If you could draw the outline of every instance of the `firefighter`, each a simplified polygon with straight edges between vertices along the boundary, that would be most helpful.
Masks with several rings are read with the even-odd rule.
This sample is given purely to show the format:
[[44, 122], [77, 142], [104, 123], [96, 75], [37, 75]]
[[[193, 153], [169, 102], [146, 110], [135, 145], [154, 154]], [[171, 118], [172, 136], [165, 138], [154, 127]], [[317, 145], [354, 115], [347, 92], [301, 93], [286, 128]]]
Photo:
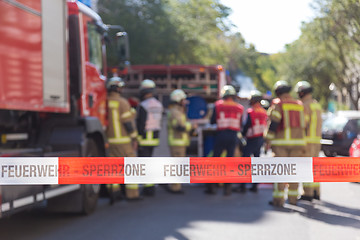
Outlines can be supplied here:
[[[137, 109], [137, 116], [136, 120], [137, 128], [139, 134], [138, 139], [139, 146], [138, 147], [138, 157], [152, 157], [153, 153], [154, 147], [159, 146], [159, 135], [161, 127], [161, 123], [163, 110], [163, 105], [154, 97], [154, 93], [156, 85], [152, 80], [146, 79], [141, 82], [140, 88], [140, 98], [141, 102]], [[151, 196], [155, 194], [155, 184], [145, 184], [143, 190], [142, 195]]]
[[270, 106], [269, 100], [266, 100], [264, 99], [260, 101], [261, 106], [266, 110], [268, 110]]
[[[167, 123], [168, 129], [168, 143], [172, 157], [186, 157], [186, 148], [190, 143], [190, 132], [193, 128], [191, 123], [187, 119], [185, 111], [186, 100], [187, 96], [184, 91], [180, 89], [176, 89], [170, 93], [170, 103], [169, 107]], [[167, 190], [173, 193], [183, 193], [181, 188], [181, 184], [169, 184]]]
[[[107, 83], [106, 85], [108, 93], [108, 106], [109, 124], [107, 130], [107, 135], [109, 143], [109, 152], [111, 157], [136, 157], [137, 139], [137, 132], [135, 124], [136, 111], [132, 108], [127, 100], [120, 95], [125, 84], [123, 80], [119, 77], [112, 77]], [[125, 195], [128, 200], [135, 200], [139, 199], [139, 190], [137, 184], [127, 184], [125, 187]], [[117, 184], [108, 185], [111, 197], [110, 204], [114, 203], [115, 197], [114, 192], [118, 186]]]
[[[321, 143], [320, 145], [321, 136], [322, 120], [321, 116], [322, 110], [320, 105], [312, 96], [312, 88], [310, 84], [306, 81], [299, 81], [295, 87], [295, 91], [298, 95], [304, 106], [305, 119], [306, 131], [306, 157], [318, 157], [321, 149]], [[313, 199], [320, 199], [320, 183], [303, 183], [304, 194], [301, 197], [301, 199], [310, 201]]]
[[[266, 110], [262, 107], [261, 103], [262, 99], [262, 92], [256, 90], [251, 91], [250, 106], [247, 110], [247, 119], [242, 131], [242, 135], [246, 138], [247, 143], [245, 147], [243, 147], [243, 157], [249, 157], [252, 155], [255, 157], [260, 157], [260, 151], [264, 141], [263, 135], [267, 125], [267, 114]], [[257, 192], [257, 183], [253, 183], [249, 190], [253, 192]], [[246, 184], [240, 184], [240, 192], [246, 192], [246, 187], [245, 189]]]
[[[286, 81], [277, 81], [274, 86], [275, 93], [278, 98], [274, 99], [271, 107], [269, 108], [268, 115], [270, 119], [268, 127], [265, 133], [265, 139], [270, 142], [271, 148], [276, 157], [303, 157], [305, 153], [305, 129], [304, 108], [301, 102], [295, 99], [290, 95], [291, 87]], [[274, 183], [273, 196], [273, 200], [268, 203], [275, 206], [283, 206], [284, 202], [284, 190], [287, 184], [283, 183]], [[298, 183], [290, 183], [288, 191], [288, 200], [290, 204], [296, 205], [298, 196]]]
[[[214, 146], [214, 151], [213, 156], [218, 158], [225, 149], [226, 151], [226, 157], [233, 157], [234, 155], [235, 148], [238, 142], [237, 138], [240, 131], [241, 126], [241, 122], [244, 109], [243, 106], [235, 101], [237, 96], [236, 91], [232, 85], [226, 85], [222, 88], [221, 93], [222, 99], [215, 102], [215, 106], [211, 120], [212, 125], [216, 123], [217, 127]], [[204, 193], [211, 194], [216, 194], [216, 184], [209, 183]], [[224, 183], [224, 195], [231, 195], [232, 187], [231, 183]]]

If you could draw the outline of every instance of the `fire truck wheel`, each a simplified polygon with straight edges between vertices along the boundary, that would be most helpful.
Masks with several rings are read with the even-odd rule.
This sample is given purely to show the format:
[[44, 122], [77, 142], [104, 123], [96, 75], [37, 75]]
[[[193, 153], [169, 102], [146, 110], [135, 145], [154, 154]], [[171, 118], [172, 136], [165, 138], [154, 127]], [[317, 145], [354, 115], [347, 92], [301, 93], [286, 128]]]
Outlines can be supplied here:
[[88, 185], [83, 185], [83, 213], [87, 215], [92, 213], [95, 211], [100, 190], [100, 185], [98, 184], [86, 184]]
[[337, 153], [336, 152], [332, 152], [329, 150], [324, 150], [324, 155], [327, 157], [333, 157], [337, 156]]
[[[91, 214], [96, 208], [100, 190], [100, 184], [85, 184], [87, 185], [82, 185], [83, 193], [83, 213], [86, 214]], [[100, 156], [100, 152], [94, 139], [90, 138], [89, 138], [87, 142], [86, 149], [86, 157], [96, 157]]]

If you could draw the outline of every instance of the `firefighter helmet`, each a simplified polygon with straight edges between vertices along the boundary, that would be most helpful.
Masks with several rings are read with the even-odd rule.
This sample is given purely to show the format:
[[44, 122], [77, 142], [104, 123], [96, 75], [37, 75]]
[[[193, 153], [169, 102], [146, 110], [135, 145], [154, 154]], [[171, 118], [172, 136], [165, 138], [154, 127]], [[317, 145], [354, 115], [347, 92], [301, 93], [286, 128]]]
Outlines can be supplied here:
[[253, 90], [249, 93], [251, 94], [250, 103], [251, 104], [255, 104], [253, 103], [260, 102], [262, 99], [262, 93], [260, 91], [256, 90]]
[[172, 91], [170, 95], [170, 100], [177, 103], [180, 103], [182, 100], [187, 98], [187, 96], [184, 91], [180, 89], [175, 89], [177, 90]]
[[109, 79], [106, 84], [106, 88], [109, 90], [116, 90], [117, 88], [121, 88], [125, 86], [125, 83], [122, 78], [118, 77], [113, 77]]
[[298, 93], [298, 94], [300, 98], [306, 95], [307, 94], [312, 92], [312, 88], [309, 82], [305, 81], [299, 81], [295, 86], [295, 92]]
[[155, 85], [154, 81], [153, 81], [149, 79], [146, 79], [142, 81], [140, 85], [140, 95], [143, 96], [146, 94], [151, 93], [153, 93], [155, 89], [156, 85]]
[[146, 80], [143, 80], [140, 86], [140, 89], [154, 89], [156, 86], [154, 82], [155, 81], [153, 81], [149, 79], [144, 79]]
[[289, 93], [291, 90], [291, 86], [287, 83], [289, 82], [282, 80], [277, 81], [274, 85], [274, 90], [276, 95], [279, 96], [284, 93]]
[[260, 101], [261, 106], [265, 109], [267, 110], [270, 106], [270, 104], [268, 100], [264, 100], [264, 99]]
[[225, 85], [221, 90], [221, 97], [236, 96], [236, 91], [234, 87], [230, 85]]

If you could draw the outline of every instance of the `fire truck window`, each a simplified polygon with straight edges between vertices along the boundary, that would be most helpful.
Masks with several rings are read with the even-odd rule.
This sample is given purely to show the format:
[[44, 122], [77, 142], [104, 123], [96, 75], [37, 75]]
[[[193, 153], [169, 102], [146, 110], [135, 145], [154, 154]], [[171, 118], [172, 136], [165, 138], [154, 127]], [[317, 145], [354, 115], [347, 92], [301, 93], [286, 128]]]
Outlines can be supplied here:
[[102, 37], [100, 33], [96, 30], [96, 26], [93, 24], [89, 23], [88, 26], [88, 30], [89, 54], [90, 62], [95, 65], [98, 69], [103, 75], [103, 69], [102, 50]]

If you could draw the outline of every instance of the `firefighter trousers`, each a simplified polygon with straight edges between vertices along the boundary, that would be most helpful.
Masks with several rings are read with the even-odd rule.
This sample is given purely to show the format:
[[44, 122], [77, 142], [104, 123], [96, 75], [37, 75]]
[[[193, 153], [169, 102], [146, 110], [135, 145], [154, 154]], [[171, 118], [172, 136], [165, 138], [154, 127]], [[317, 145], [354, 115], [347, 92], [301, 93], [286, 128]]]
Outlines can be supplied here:
[[[309, 199], [309, 200], [313, 198], [320, 199], [320, 183], [315, 182], [313, 183], [303, 183], [303, 188], [304, 192], [303, 197], [304, 195], [305, 199]], [[321, 145], [320, 144], [316, 144], [308, 143], [306, 147], [306, 156], [309, 157], [318, 157], [321, 149]]]
[[[170, 152], [172, 157], [186, 157], [186, 146], [170, 146]], [[181, 192], [182, 190], [182, 188], [181, 184], [168, 184], [168, 187], [170, 191], [175, 193], [177, 192]]]
[[[152, 157], [154, 148], [154, 146], [139, 146], [138, 149], [138, 157]], [[142, 193], [144, 195], [150, 196], [154, 196], [155, 192], [155, 184], [145, 184]]]
[[[136, 156], [135, 152], [131, 143], [127, 143], [125, 144], [110, 144], [109, 148], [110, 156], [111, 157], [136, 157]], [[126, 184], [124, 189], [126, 198], [130, 200], [139, 198], [139, 189], [138, 184]], [[110, 193], [110, 196], [115, 193], [118, 188], [118, 184], [108, 184], [107, 187]]]
[[[247, 140], [247, 144], [244, 148], [243, 146], [243, 157], [251, 157], [252, 154], [255, 157], [260, 157], [261, 148], [264, 143], [264, 141], [263, 137], [256, 137], [254, 138], [248, 138]], [[243, 183], [241, 184], [240, 185], [240, 191], [242, 192], [246, 191], [246, 185], [247, 184]], [[257, 183], [253, 183], [251, 189], [253, 191], [257, 191]]]
[[[297, 204], [298, 196], [298, 191], [299, 183], [274, 183], [273, 190], [273, 205], [276, 206], [283, 206], [283, 205], [285, 201], [285, 189], [287, 185], [288, 187], [288, 199], [289, 203], [295, 205]], [[275, 154], [275, 157], [303, 157], [305, 154], [305, 148], [302, 146], [273, 146], [272, 149]]]
[[[215, 140], [214, 145], [214, 152], [213, 157], [220, 157], [223, 151], [226, 150], [227, 154], [226, 153], [226, 157], [233, 157], [234, 155], [235, 149], [238, 144], [237, 132], [232, 130], [221, 130], [216, 132]], [[214, 194], [216, 191], [217, 184], [212, 183], [208, 183], [207, 185], [206, 183], [206, 188], [205, 193], [212, 194]], [[224, 195], [231, 195], [232, 189], [232, 184], [230, 183], [224, 183]]]

